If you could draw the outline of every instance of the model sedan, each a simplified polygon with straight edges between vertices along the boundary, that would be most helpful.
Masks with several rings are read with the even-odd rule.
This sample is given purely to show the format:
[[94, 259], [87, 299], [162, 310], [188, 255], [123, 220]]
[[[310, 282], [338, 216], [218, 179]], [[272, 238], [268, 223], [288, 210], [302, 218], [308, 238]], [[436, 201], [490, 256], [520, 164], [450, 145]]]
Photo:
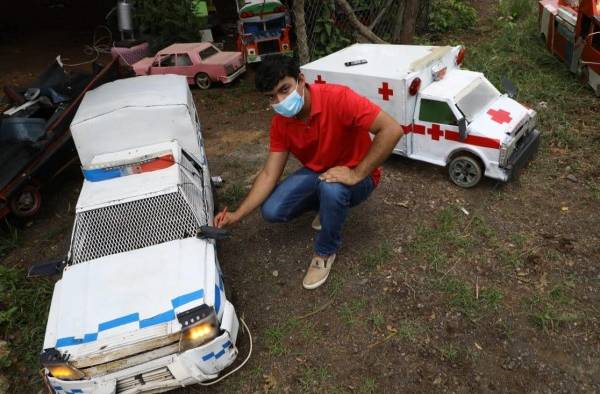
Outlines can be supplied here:
[[240, 52], [226, 52], [220, 50], [210, 43], [206, 42], [198, 43], [185, 43], [173, 44], [160, 51], [153, 57], [145, 58], [131, 65], [136, 75], [176, 74], [186, 76], [188, 84], [194, 84], [201, 89], [209, 89], [214, 82], [221, 82], [228, 85], [246, 70], [243, 57]]

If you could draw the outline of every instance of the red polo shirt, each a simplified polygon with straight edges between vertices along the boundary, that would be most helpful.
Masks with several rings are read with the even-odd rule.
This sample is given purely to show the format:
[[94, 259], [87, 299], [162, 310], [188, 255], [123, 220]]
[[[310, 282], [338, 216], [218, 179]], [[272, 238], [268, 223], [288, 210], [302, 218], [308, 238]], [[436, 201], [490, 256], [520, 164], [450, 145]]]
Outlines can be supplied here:
[[[335, 166], [356, 167], [366, 155], [372, 143], [369, 130], [376, 117], [381, 110], [377, 105], [345, 86], [327, 83], [308, 86], [311, 96], [311, 111], [308, 119], [304, 121], [293, 118], [287, 118], [277, 114], [273, 117], [270, 132], [270, 151], [275, 152], [290, 152], [306, 167], [315, 172], [322, 173]], [[381, 167], [377, 167], [371, 174], [374, 184], [378, 185], [381, 175]]]

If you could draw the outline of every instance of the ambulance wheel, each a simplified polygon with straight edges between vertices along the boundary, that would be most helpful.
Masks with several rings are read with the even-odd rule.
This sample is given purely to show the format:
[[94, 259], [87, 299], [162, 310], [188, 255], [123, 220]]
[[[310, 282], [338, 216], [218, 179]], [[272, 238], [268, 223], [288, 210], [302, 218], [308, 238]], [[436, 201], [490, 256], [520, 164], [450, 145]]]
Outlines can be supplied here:
[[26, 185], [11, 197], [9, 204], [11, 212], [17, 217], [22, 218], [29, 218], [37, 214], [40, 209], [42, 201], [39, 189], [33, 185]]
[[483, 176], [483, 169], [479, 160], [469, 155], [461, 154], [451, 160], [448, 166], [449, 176], [453, 183], [454, 183], [458, 186], [465, 188], [469, 188], [473, 187], [479, 183]]
[[195, 83], [198, 88], [204, 90], [209, 89], [211, 86], [211, 80], [208, 74], [204, 73], [200, 72], [202, 73], [198, 73], [195, 77]]

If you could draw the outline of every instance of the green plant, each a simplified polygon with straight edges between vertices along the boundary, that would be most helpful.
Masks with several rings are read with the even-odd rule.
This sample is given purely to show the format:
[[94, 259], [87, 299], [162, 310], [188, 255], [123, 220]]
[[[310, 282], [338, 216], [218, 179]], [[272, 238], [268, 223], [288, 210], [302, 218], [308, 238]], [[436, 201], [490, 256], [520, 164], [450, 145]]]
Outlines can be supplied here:
[[432, 0], [431, 11], [429, 15], [429, 30], [434, 33], [441, 33], [450, 31], [471, 29], [476, 25], [477, 13], [475, 9], [466, 2], [462, 0]]
[[372, 270], [385, 263], [391, 259], [393, 255], [393, 251], [390, 243], [386, 239], [378, 245], [373, 249], [364, 255], [364, 259], [368, 268]]
[[530, 12], [534, 3], [528, 0], [500, 0], [498, 8], [501, 18], [506, 18], [510, 20], [520, 19], [528, 15]]
[[1, 361], [5, 366], [11, 365], [11, 371], [22, 371], [17, 374], [11, 373], [5, 375], [11, 377], [11, 383], [13, 387], [19, 387], [21, 392], [34, 392], [38, 391], [37, 371], [39, 367], [38, 355], [42, 348], [45, 326], [53, 285], [51, 281], [42, 279], [28, 280], [25, 269], [18, 267], [9, 267], [0, 265], [0, 304], [3, 308], [0, 312], [0, 338], [8, 342], [10, 356]]
[[354, 300], [349, 303], [344, 303], [340, 309], [339, 313], [342, 319], [346, 324], [351, 325], [356, 324], [359, 320], [360, 316], [367, 304], [367, 300], [361, 299], [359, 300]]
[[369, 317], [368, 320], [377, 328], [379, 328], [383, 326], [385, 322], [385, 318], [381, 312], [372, 312]]
[[342, 31], [335, 23], [335, 14], [332, 9], [329, 2], [323, 2], [321, 9], [321, 14], [317, 19], [313, 31], [316, 38], [313, 51], [312, 58], [317, 59], [350, 45], [352, 41], [349, 34]]
[[279, 325], [277, 325], [267, 329], [265, 333], [267, 345], [271, 354], [275, 356], [280, 356], [289, 352], [283, 343], [283, 339], [286, 333], [285, 328]]
[[245, 189], [240, 185], [236, 183], [232, 184], [224, 190], [221, 197], [224, 205], [231, 207], [237, 206], [246, 193]]
[[440, 350], [442, 358], [450, 362], [456, 362], [459, 356], [459, 351], [455, 346], [451, 344], [448, 344], [443, 346]]
[[364, 381], [359, 387], [357, 391], [358, 393], [363, 394], [373, 394], [377, 392], [377, 384], [374, 378], [366, 377]]
[[196, 15], [193, 11], [195, 1], [191, 0], [184, 0], [173, 2], [166, 2], [159, 0], [137, 0], [136, 5], [135, 18], [140, 31], [144, 36], [149, 37], [151, 46], [154, 51], [161, 49], [165, 46], [175, 42], [192, 42], [199, 41], [200, 37], [200, 31], [204, 26], [206, 21]]

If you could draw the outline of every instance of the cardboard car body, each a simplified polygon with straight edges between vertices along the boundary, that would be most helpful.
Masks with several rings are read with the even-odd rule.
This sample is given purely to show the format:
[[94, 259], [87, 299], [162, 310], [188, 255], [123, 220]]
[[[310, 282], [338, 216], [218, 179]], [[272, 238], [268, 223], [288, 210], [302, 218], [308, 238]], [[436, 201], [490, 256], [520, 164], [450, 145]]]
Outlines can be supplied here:
[[149, 75], [172, 74], [185, 76], [189, 84], [194, 84], [202, 89], [208, 89], [215, 82], [220, 82], [224, 84], [229, 84], [247, 70], [241, 53], [221, 51], [209, 42], [201, 42], [199, 43], [187, 43], [173, 44], [161, 50], [153, 57], [147, 57], [133, 64], [132, 67], [136, 75]]
[[[309, 83], [335, 83], [345, 85], [377, 104], [400, 123], [405, 133], [394, 149], [393, 153], [441, 166], [448, 166], [451, 180], [461, 187], [471, 187], [478, 183], [482, 175], [502, 181], [508, 181], [519, 168], [525, 164], [536, 151], [539, 140], [539, 133], [536, 129], [536, 113], [506, 95], [500, 93], [481, 73], [459, 69], [465, 53], [463, 47], [445, 47], [368, 44], [356, 44], [305, 65], [301, 69]], [[347, 66], [352, 60], [361, 64]]]
[[567, 64], [570, 71], [580, 76], [586, 84], [590, 86], [598, 97], [600, 97], [600, 0], [592, 0], [567, 1], [561, 0], [541, 0], [539, 4], [539, 20], [540, 32], [549, 50]]
[[198, 237], [199, 229], [213, 223], [213, 200], [209, 173], [203, 146], [200, 124], [190, 90], [184, 77], [170, 75], [131, 78], [107, 84], [86, 94], [70, 127], [81, 160], [84, 180], [76, 207], [76, 214], [70, 249], [60, 280], [55, 285], [47, 325], [41, 359], [48, 384], [57, 393], [106, 393], [159, 392], [212, 379], [233, 362], [237, 355], [236, 342], [239, 324], [234, 307], [227, 299], [213, 239]]

